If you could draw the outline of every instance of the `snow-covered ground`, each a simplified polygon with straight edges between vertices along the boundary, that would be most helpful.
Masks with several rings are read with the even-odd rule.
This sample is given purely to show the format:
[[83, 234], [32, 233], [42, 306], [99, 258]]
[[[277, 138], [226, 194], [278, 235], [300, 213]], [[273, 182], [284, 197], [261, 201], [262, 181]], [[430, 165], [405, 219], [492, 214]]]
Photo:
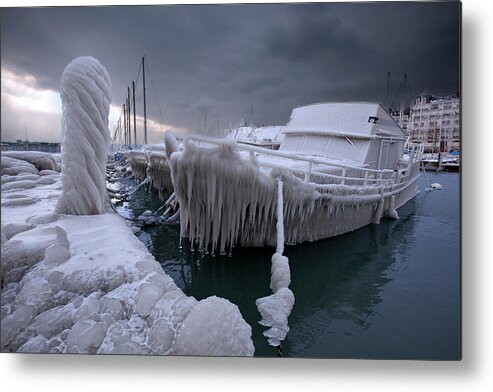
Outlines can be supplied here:
[[[227, 300], [213, 296], [200, 301], [185, 295], [175, 284], [145, 247], [132, 233], [123, 219], [113, 212], [99, 215], [71, 216], [56, 213], [55, 208], [62, 190], [59, 162], [53, 156], [26, 153], [21, 156], [2, 156], [1, 221], [1, 273], [2, 281], [1, 304], [1, 350], [23, 352], [64, 352], [113, 354], [192, 355], [218, 355], [251, 356], [254, 352], [250, 327], [243, 319], [237, 306]], [[51, 161], [55, 159], [55, 166], [47, 170], [42, 164]]]

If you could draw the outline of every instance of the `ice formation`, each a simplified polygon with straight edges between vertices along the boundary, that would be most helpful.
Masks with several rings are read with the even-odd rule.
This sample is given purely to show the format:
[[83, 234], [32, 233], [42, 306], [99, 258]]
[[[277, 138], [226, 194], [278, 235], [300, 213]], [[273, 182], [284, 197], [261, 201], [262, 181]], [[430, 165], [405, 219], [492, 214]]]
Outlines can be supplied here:
[[170, 170], [165, 153], [164, 152], [148, 151], [129, 151], [125, 154], [127, 155], [132, 173], [139, 179], [149, 179], [154, 187], [158, 190], [160, 199], [164, 199], [165, 195], [173, 191], [173, 187]]
[[[241, 345], [243, 354], [250, 356], [254, 354], [254, 349], [251, 339], [245, 338], [251, 335], [251, 327], [245, 323], [241, 323], [242, 317], [240, 312], [237, 306], [226, 300], [213, 296], [199, 302], [192, 310], [182, 324], [174, 348], [174, 353], [180, 355], [202, 355], [223, 356], [234, 350], [234, 346]], [[215, 317], [209, 317], [213, 313]]]
[[384, 194], [382, 186], [369, 185], [358, 187], [342, 184], [327, 183], [320, 186], [306, 182], [291, 168], [280, 166], [268, 171], [258, 166], [258, 158], [245, 158], [239, 154], [235, 140], [223, 139], [216, 145], [198, 145], [194, 140], [185, 139], [183, 152], [172, 146], [170, 136], [165, 139], [175, 194], [180, 206], [181, 236], [188, 238], [191, 243], [214, 251], [229, 252], [234, 245], [247, 246], [275, 246], [277, 241], [275, 222], [278, 190], [276, 183], [277, 178], [283, 180], [285, 243], [298, 243], [326, 238], [357, 229], [374, 221], [378, 222], [390, 206], [390, 194]]
[[441, 184], [437, 183], [433, 183], [431, 184], [430, 184], [429, 188], [432, 190], [442, 190], [443, 188], [443, 186]]
[[35, 174], [36, 176], [39, 172], [34, 165], [29, 162], [22, 160], [10, 157], [4, 156], [2, 152], [1, 163], [1, 173], [3, 177], [4, 175], [11, 176], [15, 176], [22, 173], [31, 174]]
[[100, 214], [110, 210], [110, 203], [106, 190], [105, 179], [107, 156], [110, 139], [110, 135], [108, 127], [111, 96], [111, 83], [110, 78], [106, 70], [97, 59], [90, 57], [78, 57], [68, 64], [63, 73], [61, 84], [61, 95], [63, 112], [62, 125], [62, 175], [63, 191], [57, 206], [57, 212], [65, 214], [82, 215]]
[[152, 152], [149, 155], [149, 161], [147, 171], [148, 175], [151, 180], [153, 186], [158, 190], [159, 196], [162, 200], [166, 196], [164, 195], [173, 192], [173, 185], [171, 179], [171, 175], [170, 168], [168, 162], [164, 153]]
[[288, 287], [291, 281], [289, 262], [288, 258], [282, 255], [284, 248], [283, 196], [283, 182], [279, 180], [278, 181], [277, 225], [277, 240], [276, 253], [272, 256], [271, 277], [271, 282], [270, 287], [274, 294], [269, 296], [257, 299], [256, 305], [262, 317], [260, 324], [270, 328], [263, 333], [267, 337], [270, 345], [279, 347], [289, 331], [288, 318], [294, 305], [295, 298], [293, 293]]
[[[178, 355], [215, 355], [244, 356], [253, 354], [251, 329], [241, 316], [237, 307], [226, 300], [214, 297], [199, 302], [181, 291], [137, 238], [131, 232], [123, 219], [116, 214], [73, 216], [53, 212], [62, 190], [60, 173], [37, 169], [23, 160], [11, 159], [8, 168], [18, 175], [3, 174], [1, 200], [2, 209], [1, 280], [1, 334], [0, 351], [5, 352], [16, 352]], [[4, 188], [8, 184], [23, 184], [21, 186]], [[204, 324], [210, 327], [204, 331]], [[15, 170], [18, 165], [23, 170]]]
[[181, 152], [168, 148], [169, 142], [165, 139], [171, 168], [174, 191], [180, 206], [181, 237], [188, 237], [191, 243], [198, 242], [201, 248], [211, 244], [213, 250], [224, 252], [239, 239], [249, 240], [258, 231], [261, 236], [265, 236], [269, 226], [264, 223], [271, 221], [275, 203], [271, 195], [275, 193], [275, 183], [264, 176], [259, 176], [256, 167], [243, 161], [235, 150], [236, 142], [232, 140], [218, 147], [208, 148], [199, 148], [191, 142], [185, 142], [185, 150]]
[[22, 160], [28, 162], [33, 165], [39, 172], [47, 170], [54, 172], [60, 172], [61, 166], [59, 160], [55, 158], [52, 154], [42, 152], [34, 151], [4, 151], [1, 156]]
[[129, 161], [131, 170], [137, 179], [144, 180], [147, 176], [148, 154], [146, 152], [130, 150], [125, 153], [125, 154]]

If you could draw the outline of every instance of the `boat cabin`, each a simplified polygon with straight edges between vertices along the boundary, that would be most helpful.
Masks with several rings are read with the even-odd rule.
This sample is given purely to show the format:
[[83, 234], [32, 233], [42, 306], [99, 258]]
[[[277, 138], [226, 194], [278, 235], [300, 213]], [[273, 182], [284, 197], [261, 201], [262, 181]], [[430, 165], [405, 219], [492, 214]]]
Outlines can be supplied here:
[[394, 169], [402, 156], [405, 140], [405, 136], [402, 129], [382, 105], [378, 103], [356, 102], [348, 102], [346, 103], [318, 103], [293, 109], [290, 119], [284, 131], [285, 136], [280, 147], [281, 151], [332, 158], [345, 164], [373, 169]]

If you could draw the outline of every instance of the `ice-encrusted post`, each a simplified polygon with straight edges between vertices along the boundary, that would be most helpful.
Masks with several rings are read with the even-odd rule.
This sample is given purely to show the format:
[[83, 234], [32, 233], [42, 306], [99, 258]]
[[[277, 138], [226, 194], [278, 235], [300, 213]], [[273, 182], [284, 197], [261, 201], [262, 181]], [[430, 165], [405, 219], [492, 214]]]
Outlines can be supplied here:
[[277, 215], [277, 221], [276, 226], [277, 232], [277, 236], [276, 253], [283, 254], [284, 250], [284, 221], [283, 216], [284, 212], [283, 199], [282, 195], [283, 191], [283, 182], [279, 178], [278, 183], [278, 192]]
[[111, 210], [111, 204], [107, 194], [105, 181], [107, 154], [110, 141], [110, 134], [108, 126], [111, 97], [111, 83], [109, 74], [97, 59], [87, 56], [83, 56], [72, 60], [66, 67], [62, 75], [61, 86], [61, 96], [63, 113], [62, 122], [62, 182], [63, 190], [56, 208], [57, 213], [73, 215], [85, 215], [102, 214]]
[[289, 262], [288, 258], [283, 256], [284, 246], [284, 229], [283, 182], [279, 177], [278, 182], [277, 221], [276, 227], [277, 231], [277, 241], [276, 252], [272, 257], [271, 264], [271, 282], [270, 287], [273, 292], [270, 296], [260, 298], [256, 300], [256, 305], [262, 317], [260, 324], [266, 326], [271, 327], [263, 333], [268, 339], [269, 344], [278, 348], [279, 357], [282, 353], [281, 343], [285, 338], [289, 330], [288, 322], [288, 318], [294, 305], [295, 298], [293, 293], [288, 287], [291, 281]]

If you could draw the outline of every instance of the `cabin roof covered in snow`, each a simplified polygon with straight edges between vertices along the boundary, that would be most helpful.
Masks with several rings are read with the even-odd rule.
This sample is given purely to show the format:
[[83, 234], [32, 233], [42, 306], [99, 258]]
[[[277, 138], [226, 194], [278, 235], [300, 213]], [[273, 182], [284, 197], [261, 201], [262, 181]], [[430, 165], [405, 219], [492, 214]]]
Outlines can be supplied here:
[[286, 126], [284, 134], [303, 132], [322, 134], [332, 134], [351, 135], [365, 137], [370, 137], [377, 134], [401, 137], [404, 137], [404, 133], [401, 128], [382, 105], [378, 103], [366, 102], [341, 102], [337, 103], [318, 103], [300, 107], [293, 109], [290, 119]]

